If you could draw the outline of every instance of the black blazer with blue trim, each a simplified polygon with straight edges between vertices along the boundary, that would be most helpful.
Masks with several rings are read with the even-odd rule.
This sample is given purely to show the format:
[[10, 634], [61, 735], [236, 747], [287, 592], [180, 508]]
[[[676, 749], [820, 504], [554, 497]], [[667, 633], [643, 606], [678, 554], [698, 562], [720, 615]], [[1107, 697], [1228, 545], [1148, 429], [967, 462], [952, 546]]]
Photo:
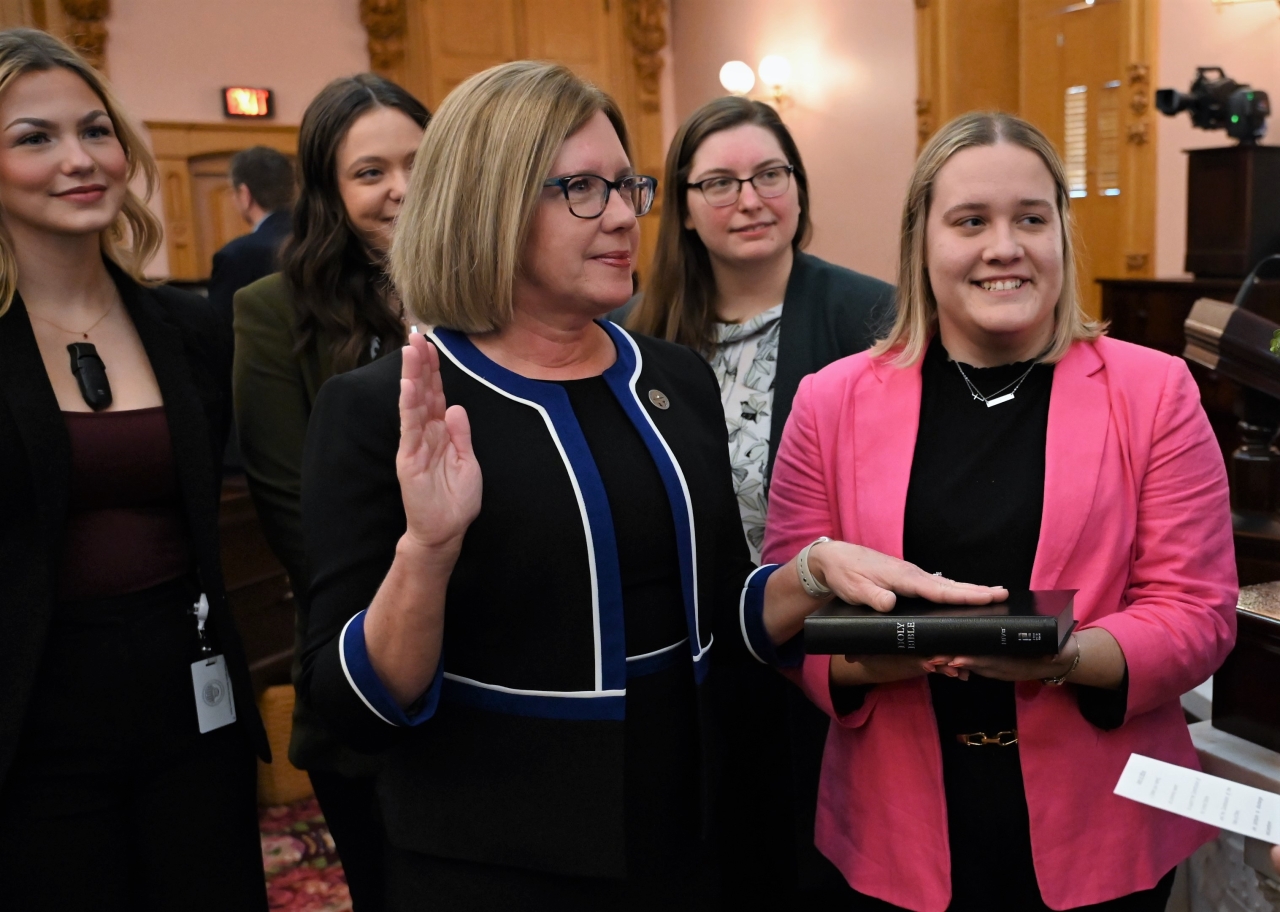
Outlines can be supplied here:
[[[16, 296], [9, 311], [0, 318], [0, 784], [12, 763], [53, 611], [57, 568], [68, 509], [71, 462], [70, 439], [22, 300]], [[109, 261], [108, 266], [151, 364], [162, 394], [199, 581], [210, 602], [209, 629], [227, 661], [237, 702], [237, 716], [261, 758], [270, 760], [270, 751], [255, 702], [247, 662], [227, 604], [221, 570], [218, 533], [221, 458], [230, 420], [231, 331], [204, 298], [174, 288], [140, 286]]]
[[[894, 315], [895, 286], [797, 250], [784, 296], [777, 359], [766, 478], [770, 477], [775, 456], [800, 380], [834, 361], [870, 348], [878, 334], [891, 326]], [[623, 325], [642, 296], [636, 295], [624, 306], [610, 313], [608, 319]]]
[[[300, 685], [342, 738], [357, 749], [386, 751], [378, 788], [390, 840], [398, 847], [429, 854], [583, 876], [624, 875], [623, 723], [627, 669], [620, 583], [608, 505], [595, 464], [562, 387], [517, 376], [487, 359], [461, 333], [435, 331], [446, 398], [467, 408], [484, 482], [483, 508], [468, 532], [448, 587], [443, 658], [437, 680], [410, 716], [391, 701], [368, 666], [359, 625], [392, 560], [405, 523], [397, 477], [399, 353], [326, 382], [312, 414], [303, 466], [303, 520], [311, 579], [311, 614]], [[717, 385], [706, 362], [690, 350], [606, 325], [618, 348], [618, 361], [603, 375], [658, 465], [676, 523], [689, 641], [681, 647], [695, 677], [703, 735], [704, 815], [710, 815], [717, 763], [716, 707], [729, 696], [715, 693], [712, 666], [750, 662], [740, 628], [739, 603], [760, 597], [765, 573], [753, 573], [731, 484], [726, 433]]]

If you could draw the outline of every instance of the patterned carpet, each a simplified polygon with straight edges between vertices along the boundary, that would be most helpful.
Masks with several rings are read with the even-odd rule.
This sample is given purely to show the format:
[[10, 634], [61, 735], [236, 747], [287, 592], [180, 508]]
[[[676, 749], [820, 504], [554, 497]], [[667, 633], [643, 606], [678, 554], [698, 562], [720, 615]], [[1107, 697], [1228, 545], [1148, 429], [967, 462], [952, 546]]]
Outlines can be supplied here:
[[310, 798], [295, 804], [265, 808], [260, 811], [260, 827], [263, 858], [270, 908], [282, 912], [350, 912], [351, 900], [333, 842], [315, 799]]

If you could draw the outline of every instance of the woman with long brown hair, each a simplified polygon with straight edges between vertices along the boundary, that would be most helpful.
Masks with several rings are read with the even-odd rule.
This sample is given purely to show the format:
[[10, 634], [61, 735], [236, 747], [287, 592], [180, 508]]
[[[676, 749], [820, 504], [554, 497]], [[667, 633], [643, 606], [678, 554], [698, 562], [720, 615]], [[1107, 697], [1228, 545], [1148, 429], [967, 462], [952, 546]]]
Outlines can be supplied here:
[[[760, 563], [772, 464], [800, 379], [834, 361], [865, 349], [874, 341], [876, 324], [892, 317], [892, 286], [803, 252], [812, 234], [809, 179], [797, 145], [775, 109], [761, 102], [729, 95], [701, 106], [679, 129], [670, 146], [657, 252], [644, 294], [626, 324], [629, 328], [690, 346], [709, 359], [720, 385], [739, 509], [753, 559]], [[777, 771], [778, 792], [748, 813], [735, 806], [743, 818], [727, 830], [742, 842], [732, 854], [754, 870], [750, 885], [729, 883], [728, 890], [745, 889], [758, 898], [763, 872], [775, 872], [765, 880], [788, 892], [793, 881], [808, 895], [840, 885], [839, 877], [813, 847], [812, 827], [820, 761], [828, 720], [795, 691], [759, 668], [748, 668], [736, 686], [734, 735], [750, 732], [730, 753], [748, 786], [762, 764]]]
[[[161, 244], [161, 224], [129, 185], [137, 177], [149, 195], [156, 183], [156, 163], [99, 73], [63, 43], [41, 31], [19, 29], [0, 33], [0, 483], [0, 883], [5, 907], [26, 910], [266, 910], [256, 812], [256, 758], [270, 757], [243, 653], [226, 601], [217, 545], [220, 462], [230, 418], [230, 333], [205, 298], [143, 281], [142, 268]], [[67, 868], [69, 846], [82, 847]]]
[[[325, 380], [398, 350], [406, 335], [399, 306], [385, 274], [385, 258], [416, 151], [429, 117], [427, 109], [402, 88], [374, 74], [364, 74], [332, 81], [307, 107], [300, 130], [298, 162], [301, 185], [293, 216], [293, 232], [282, 253], [283, 270], [244, 288], [234, 298], [236, 345], [234, 376], [236, 415], [246, 476], [269, 543], [288, 571], [296, 594], [298, 640], [306, 631], [308, 574], [304, 559], [300, 507], [302, 451], [314, 398]], [[289, 755], [294, 765], [307, 770], [342, 859], [357, 912], [380, 908], [381, 834], [373, 815], [373, 760], [342, 748], [301, 698], [296, 704]]]

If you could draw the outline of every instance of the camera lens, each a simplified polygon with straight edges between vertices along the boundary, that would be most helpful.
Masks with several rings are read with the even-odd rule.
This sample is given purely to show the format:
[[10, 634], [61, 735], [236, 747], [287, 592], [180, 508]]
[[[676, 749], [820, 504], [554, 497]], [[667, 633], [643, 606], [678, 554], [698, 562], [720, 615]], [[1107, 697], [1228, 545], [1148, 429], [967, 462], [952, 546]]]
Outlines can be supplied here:
[[1188, 96], [1174, 89], [1158, 89], [1155, 94], [1155, 104], [1157, 109], [1164, 114], [1170, 116], [1174, 115], [1189, 107], [1192, 99]]

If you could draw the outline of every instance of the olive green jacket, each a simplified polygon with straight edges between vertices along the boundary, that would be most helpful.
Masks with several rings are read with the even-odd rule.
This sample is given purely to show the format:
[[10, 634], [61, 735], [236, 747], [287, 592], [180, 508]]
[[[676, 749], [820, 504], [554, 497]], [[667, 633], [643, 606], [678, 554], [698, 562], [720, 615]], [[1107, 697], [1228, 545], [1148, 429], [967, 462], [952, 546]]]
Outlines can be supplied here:
[[[267, 542], [288, 572], [295, 595], [296, 615], [294, 681], [298, 674], [300, 645], [305, 634], [308, 616], [306, 594], [308, 582], [301, 515], [301, 472], [304, 444], [312, 407], [322, 384], [332, 375], [332, 339], [318, 333], [299, 352], [296, 311], [282, 275], [276, 272], [243, 288], [234, 295], [235, 350], [233, 372], [234, 407], [242, 458], [250, 489]], [[315, 712], [299, 700], [295, 705], [289, 757], [294, 766], [330, 770], [354, 776], [372, 774], [377, 767], [372, 758], [342, 748]]]

